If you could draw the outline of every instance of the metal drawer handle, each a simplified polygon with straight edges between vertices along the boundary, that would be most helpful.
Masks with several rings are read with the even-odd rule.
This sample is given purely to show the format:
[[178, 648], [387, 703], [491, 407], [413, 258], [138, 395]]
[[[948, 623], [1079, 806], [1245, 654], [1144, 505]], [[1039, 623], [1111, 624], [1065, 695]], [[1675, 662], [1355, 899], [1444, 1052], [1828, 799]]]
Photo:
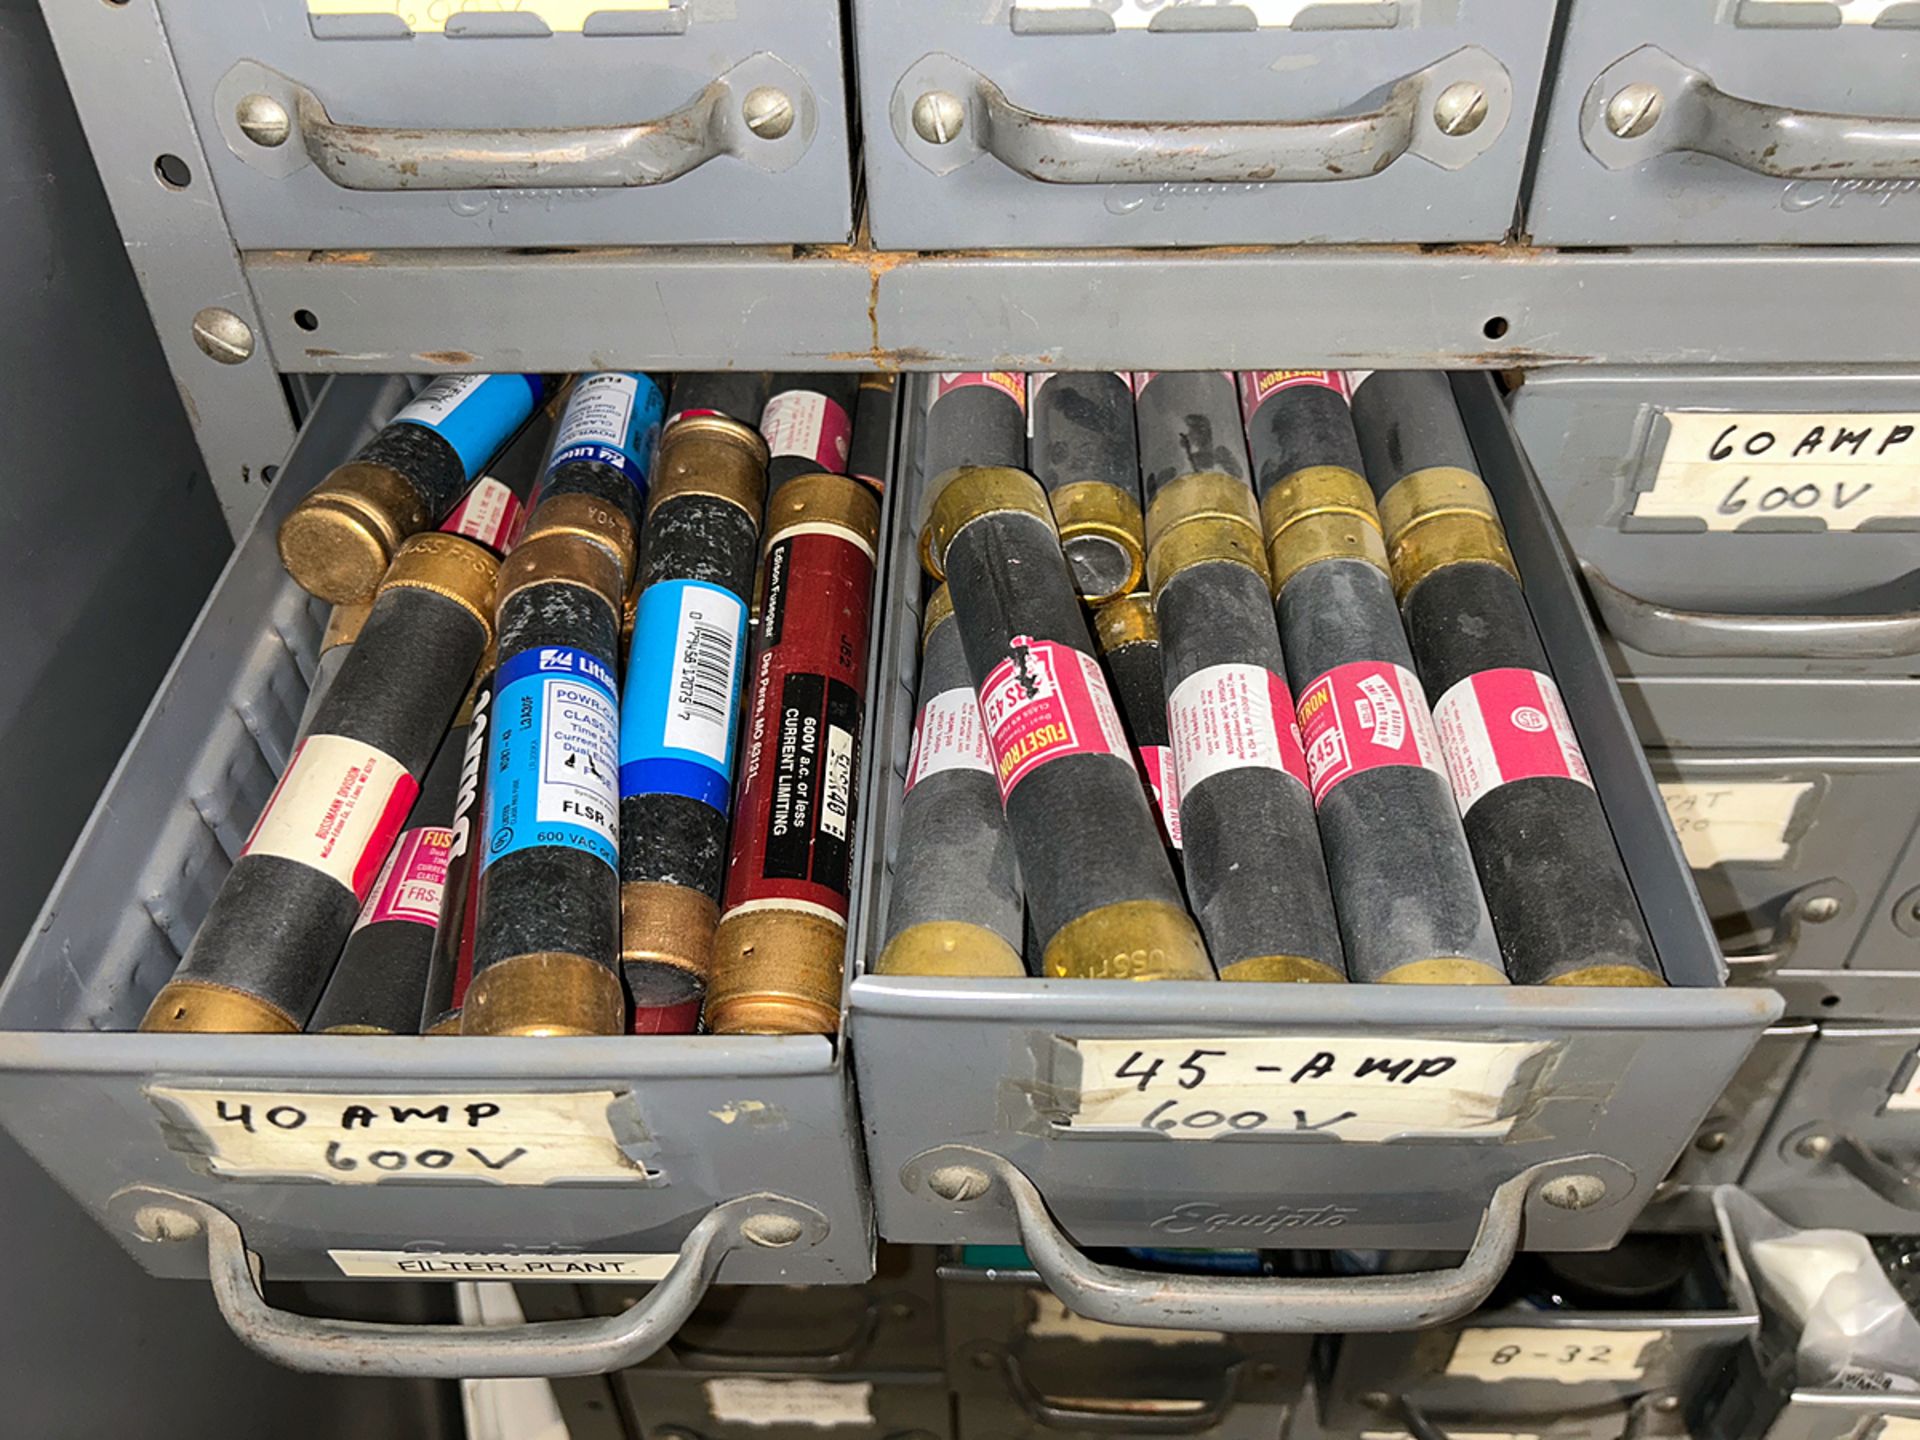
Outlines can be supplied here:
[[1451, 171], [1467, 164], [1500, 139], [1512, 107], [1512, 84], [1506, 68], [1486, 50], [1468, 46], [1390, 84], [1377, 107], [1362, 113], [1315, 119], [1217, 120], [1116, 120], [1046, 115], [1018, 106], [992, 81], [953, 56], [934, 52], [916, 62], [897, 85], [891, 100], [892, 127], [901, 144], [919, 165], [944, 176], [987, 153], [1028, 179], [1054, 184], [1243, 184], [1340, 181], [1367, 178], [1410, 153]]
[[1687, 151], [1713, 156], [1753, 173], [1780, 179], [1900, 180], [1920, 178], [1920, 118], [1864, 116], [1792, 109], [1726, 94], [1705, 75], [1650, 44], [1619, 59], [1602, 72], [1584, 98], [1580, 127], [1587, 149], [1608, 169], [1628, 168], [1656, 155]]
[[1824, 923], [1848, 913], [1853, 907], [1853, 891], [1841, 881], [1833, 878], [1808, 884], [1790, 894], [1783, 904], [1770, 936], [1760, 949], [1725, 955], [1730, 984], [1765, 984], [1770, 977], [1790, 963], [1807, 924]]
[[1184, 1435], [1209, 1433], [1224, 1424], [1232, 1410], [1240, 1362], [1225, 1365], [1217, 1393], [1176, 1412], [1160, 1413], [1070, 1403], [1047, 1396], [1027, 1377], [1018, 1357], [1010, 1350], [1002, 1355], [1002, 1372], [1010, 1395], [1031, 1420], [1043, 1428], [1081, 1433], [1132, 1435]]
[[810, 1207], [770, 1194], [747, 1196], [716, 1206], [693, 1227], [668, 1274], [641, 1300], [618, 1315], [485, 1328], [357, 1322], [305, 1316], [273, 1307], [260, 1290], [258, 1258], [249, 1252], [237, 1224], [220, 1209], [194, 1197], [139, 1186], [116, 1197], [116, 1203], [132, 1205], [135, 1227], [151, 1242], [181, 1242], [205, 1235], [210, 1281], [219, 1309], [236, 1336], [251, 1349], [284, 1366], [313, 1373], [416, 1378], [558, 1377], [607, 1373], [641, 1362], [664, 1346], [701, 1300], [725, 1255], [742, 1244], [816, 1245], [828, 1232], [825, 1217]]
[[1833, 1162], [1883, 1200], [1903, 1210], [1920, 1213], [1920, 1178], [1911, 1165], [1892, 1161], [1848, 1133], [1830, 1134], [1816, 1130], [1797, 1139], [1792, 1146], [1802, 1158]]
[[1758, 615], [1678, 609], [1635, 595], [1617, 586], [1592, 565], [1582, 561], [1581, 570], [1607, 631], [1620, 643], [1646, 654], [1666, 657], [1875, 660], [1920, 655], [1920, 610], [1871, 615]]
[[1458, 1268], [1356, 1278], [1191, 1277], [1125, 1269], [1098, 1263], [1079, 1250], [1052, 1218], [1038, 1189], [1020, 1169], [997, 1153], [950, 1144], [914, 1157], [904, 1169], [910, 1186], [920, 1184], [957, 1204], [973, 1204], [995, 1193], [1010, 1205], [1020, 1238], [1035, 1271], [1059, 1300], [1084, 1318], [1121, 1326], [1275, 1334], [1410, 1330], [1440, 1324], [1471, 1312], [1486, 1298], [1506, 1270], [1519, 1247], [1528, 1196], [1533, 1183], [1566, 1166], [1566, 1160], [1538, 1164], [1503, 1182], [1492, 1194], [1470, 1250]]
[[680, 109], [635, 123], [597, 126], [487, 129], [374, 127], [336, 122], [319, 96], [305, 85], [253, 61], [238, 62], [215, 87], [215, 106], [228, 147], [244, 162], [278, 178], [310, 164], [341, 189], [370, 192], [622, 188], [665, 184], [727, 154], [768, 172], [786, 170], [806, 154], [818, 124], [814, 94], [798, 71], [770, 54], [757, 54], [711, 81]]

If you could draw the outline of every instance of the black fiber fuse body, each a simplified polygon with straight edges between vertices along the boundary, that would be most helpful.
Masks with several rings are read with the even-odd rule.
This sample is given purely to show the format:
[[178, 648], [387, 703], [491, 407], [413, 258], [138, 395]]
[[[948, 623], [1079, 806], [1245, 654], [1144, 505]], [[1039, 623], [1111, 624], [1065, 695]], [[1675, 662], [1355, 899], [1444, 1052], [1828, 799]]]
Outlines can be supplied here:
[[1273, 428], [1257, 427], [1254, 438], [1286, 429], [1285, 414], [1296, 405], [1309, 407], [1320, 450], [1296, 453], [1297, 469], [1282, 473], [1258, 450], [1253, 458], [1262, 486], [1261, 511], [1281, 642], [1295, 703], [1349, 977], [1356, 982], [1500, 984], [1507, 978], [1443, 763], [1426, 698], [1415, 673], [1387, 570], [1384, 546], [1352, 426], [1327, 425], [1324, 398], [1309, 392], [1344, 388], [1308, 382], [1278, 389], [1260, 408], [1281, 407]]
[[141, 1026], [149, 1031], [292, 1032], [305, 1027], [419, 792], [419, 782], [472, 680], [491, 635], [491, 595], [498, 564], [488, 552], [460, 537], [429, 532], [405, 542], [383, 582], [360, 634], [276, 787], [172, 980], [158, 993]]
[[1062, 545], [1081, 596], [1094, 605], [1134, 592], [1143, 582], [1145, 543], [1134, 399], [1127, 375], [1113, 372], [1051, 372], [1028, 376], [1028, 401], [1032, 418], [1031, 469], [1048, 493]]
[[926, 607], [914, 737], [895, 826], [892, 882], [883, 948], [874, 968], [880, 974], [1023, 976], [1024, 909], [1020, 878], [975, 693], [945, 585], [935, 590]]
[[849, 372], [826, 372], [814, 374], [774, 375], [771, 393], [758, 424], [769, 451], [766, 485], [768, 494], [793, 477], [813, 473], [848, 474], [854, 427], [853, 413], [859, 377]]
[[1151, 597], [1143, 592], [1114, 599], [1100, 606], [1093, 614], [1093, 635], [1156, 814], [1164, 842], [1177, 854], [1172, 862], [1178, 879], [1180, 872], [1181, 827], [1168, 743], [1168, 721], [1162, 643]]
[[1212, 979], [1212, 971], [1197, 929], [1185, 908], [1125, 734], [1092, 645], [1042, 487], [1028, 475], [1012, 469], [968, 468], [952, 476], [933, 508], [931, 553], [944, 565], [1033, 919], [1048, 976], [1119, 979]]
[[930, 399], [922, 431], [921, 482], [913, 515], [923, 569], [936, 581], [944, 576], [931, 549], [930, 514], [944, 485], [957, 468], [969, 466], [1024, 468], [1027, 462], [1027, 411], [1026, 376], [1020, 372], [945, 372], [930, 378]]
[[1391, 568], [1422, 680], [1432, 697], [1440, 742], [1509, 973], [1517, 984], [1648, 986], [1664, 983], [1649, 935], [1527, 604], [1493, 500], [1482, 479], [1445, 375], [1437, 372], [1375, 372], [1355, 392], [1354, 416], [1384, 526]]
[[1246, 441], [1233, 375], [1219, 371], [1151, 371], [1132, 373], [1137, 409], [1141, 473], [1148, 506], [1162, 487], [1179, 476], [1203, 472], [1222, 473], [1244, 482], [1249, 479]]

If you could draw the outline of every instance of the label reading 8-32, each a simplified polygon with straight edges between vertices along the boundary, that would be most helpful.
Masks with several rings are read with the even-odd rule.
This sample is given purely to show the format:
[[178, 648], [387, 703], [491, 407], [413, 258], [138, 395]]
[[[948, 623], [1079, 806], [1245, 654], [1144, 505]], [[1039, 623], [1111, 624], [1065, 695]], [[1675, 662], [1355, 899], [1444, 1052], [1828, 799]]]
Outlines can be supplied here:
[[1467, 1329], [1461, 1332], [1445, 1371], [1447, 1375], [1497, 1382], [1504, 1380], [1542, 1380], [1572, 1384], [1596, 1381], [1638, 1380], [1645, 1375], [1649, 1348], [1667, 1334], [1662, 1330], [1598, 1330], [1516, 1326]]

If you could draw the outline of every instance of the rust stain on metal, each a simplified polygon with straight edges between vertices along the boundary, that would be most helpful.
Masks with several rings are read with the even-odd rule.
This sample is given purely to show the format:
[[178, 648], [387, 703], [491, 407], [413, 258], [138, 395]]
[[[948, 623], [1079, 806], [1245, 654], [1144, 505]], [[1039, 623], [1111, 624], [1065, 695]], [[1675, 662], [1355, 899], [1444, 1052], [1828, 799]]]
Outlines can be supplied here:
[[447, 349], [421, 352], [416, 352], [415, 358], [429, 365], [437, 365], [459, 368], [471, 367], [477, 364], [479, 358], [471, 352], [455, 349]]

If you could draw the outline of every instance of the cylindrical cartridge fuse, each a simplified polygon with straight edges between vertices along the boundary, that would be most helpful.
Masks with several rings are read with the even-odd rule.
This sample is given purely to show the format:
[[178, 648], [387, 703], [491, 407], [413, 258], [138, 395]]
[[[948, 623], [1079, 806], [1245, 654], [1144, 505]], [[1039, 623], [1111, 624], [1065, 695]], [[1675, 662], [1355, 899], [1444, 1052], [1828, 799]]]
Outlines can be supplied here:
[[285, 770], [174, 977], [157, 995], [141, 1025], [146, 1031], [294, 1032], [305, 1027], [416, 797], [424, 773], [471, 681], [491, 635], [491, 597], [498, 563], [487, 552], [459, 537], [426, 533], [403, 543], [351, 652]]
[[581, 375], [573, 385], [554, 435], [553, 450], [532, 504], [536, 510], [550, 498], [570, 494], [588, 495], [619, 510], [636, 536], [639, 532], [653, 457], [665, 407], [665, 395], [653, 377], [639, 372], [599, 372]]
[[768, 398], [772, 379], [771, 372], [722, 371], [718, 372], [678, 372], [672, 377], [670, 401], [664, 423], [669, 426], [683, 418], [714, 416], [729, 419], [750, 427], [757, 426]]
[[1259, 520], [1252, 490], [1246, 482], [1214, 472], [1182, 476], [1163, 489], [1155, 505], [1156, 530], [1148, 561], [1164, 664], [1172, 764], [1168, 783], [1177, 793], [1188, 896], [1222, 980], [1333, 982], [1347, 978], [1304, 756], [1274, 616]]
[[1133, 372], [1131, 379], [1135, 391], [1143, 489], [1148, 505], [1163, 486], [1179, 476], [1203, 472], [1221, 473], [1245, 481], [1248, 477], [1247, 448], [1232, 373], [1217, 371]]
[[1111, 372], [1050, 372], [1028, 376], [1032, 472], [1047, 491], [1063, 549], [1082, 598], [1095, 605], [1136, 591], [1144, 579], [1145, 540], [1133, 395], [1127, 376]]
[[827, 372], [818, 374], [776, 375], [758, 426], [768, 446], [767, 486], [769, 493], [794, 477], [812, 473], [847, 474], [853, 431], [853, 409], [858, 381], [852, 373]]
[[719, 1033], [832, 1033], [837, 1032], [843, 981], [870, 618], [880, 511], [872, 490], [847, 477], [813, 473], [786, 482], [769, 500], [763, 588], [753, 644], [744, 756], [705, 1017], [709, 1029]]
[[435, 927], [419, 1021], [419, 1033], [426, 1035], [459, 1034], [459, 1015], [472, 976], [478, 893], [477, 876], [483, 847], [485, 765], [492, 715], [493, 665], [483, 659], [483, 674], [473, 693], [468, 724], [462, 737], [458, 785], [453, 808], [440, 915]]
[[296, 728], [296, 741], [309, 733], [314, 718], [346, 660], [371, 608], [370, 603], [333, 606], [322, 639], [308, 695]]
[[697, 1027], [708, 977], [726, 863], [726, 843], [751, 591], [756, 563], [768, 448], [751, 428], [718, 416], [695, 416], [674, 423], [663, 438], [648, 520], [622, 714], [620, 788], [621, 955], [635, 1033], [690, 1033]]
[[[1150, 594], [1124, 595], [1099, 607], [1093, 615], [1093, 632], [1123, 723], [1151, 797], [1164, 842], [1177, 853], [1182, 844], [1177, 788], [1174, 784], [1168, 739], [1166, 697], [1162, 644]], [[1181, 862], [1173, 860], [1177, 876]]]
[[1023, 372], [947, 372], [932, 376], [929, 406], [922, 428], [921, 483], [914, 513], [922, 567], [935, 581], [943, 577], [936, 558], [929, 550], [931, 531], [927, 522], [941, 489], [957, 468], [965, 466], [1025, 467], [1028, 443], [1026, 378]]
[[277, 539], [287, 572], [307, 591], [336, 604], [369, 601], [404, 539], [442, 522], [487, 464], [526, 422], [545, 396], [545, 378], [533, 374], [447, 375], [432, 382], [351, 460], [336, 468], [283, 520]]
[[1509, 973], [1517, 984], [1652, 986], [1664, 983], [1649, 935], [1534, 624], [1491, 496], [1481, 479], [1446, 377], [1438, 372], [1375, 372], [1355, 392], [1354, 416], [1383, 522], [1391, 568], [1422, 680], [1432, 696], [1439, 739]]
[[895, 382], [890, 374], [861, 374], [854, 412], [853, 434], [848, 460], [848, 473], [867, 484], [878, 494], [885, 491], [892, 447]]
[[936, 588], [926, 606], [915, 728], [898, 816], [884, 947], [875, 965], [875, 973], [952, 976], [1023, 976], [1024, 911], [1019, 874], [980, 713], [947, 588]]
[[[1349, 415], [1344, 426], [1325, 426], [1320, 450], [1303, 452], [1301, 467], [1268, 481], [1261, 508], [1281, 641], [1296, 706], [1349, 978], [1357, 982], [1505, 984], [1500, 952], [1459, 819], [1426, 698], [1415, 673], [1388, 577], [1384, 546]], [[1315, 386], [1285, 388], [1261, 407], [1291, 408]]]
[[931, 551], [945, 569], [1034, 923], [1048, 976], [1111, 979], [1212, 979], [1213, 973], [1200, 937], [1184, 905], [1116, 708], [1093, 649], [1043, 489], [1026, 473], [1006, 468], [966, 468], [952, 477], [933, 507]]
[[480, 875], [472, 977], [461, 1011], [462, 1035], [613, 1034], [624, 1028], [624, 999], [617, 975], [618, 702], [615, 669], [620, 607], [633, 561], [633, 535], [621, 511], [584, 494], [565, 494], [541, 503], [501, 571], [498, 608], [499, 654], [488, 757], [486, 846]]

